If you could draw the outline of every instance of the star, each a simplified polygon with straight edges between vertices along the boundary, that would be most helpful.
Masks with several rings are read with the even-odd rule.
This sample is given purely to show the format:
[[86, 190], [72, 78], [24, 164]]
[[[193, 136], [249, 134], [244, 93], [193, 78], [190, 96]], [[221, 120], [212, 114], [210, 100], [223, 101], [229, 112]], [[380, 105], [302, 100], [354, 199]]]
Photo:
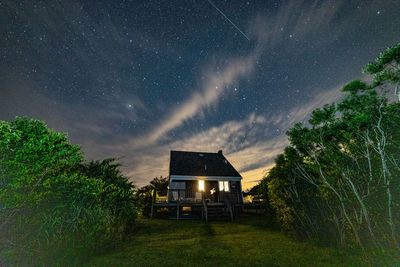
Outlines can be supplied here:
[[[271, 1], [272, 5], [264, 5], [262, 0], [252, 1], [246, 0], [230, 5], [225, 1], [210, 0], [238, 26], [253, 37], [250, 42], [244, 38], [234, 38], [241, 33], [206, 1], [153, 1], [109, 1], [105, 10], [103, 1], [78, 1], [73, 5], [52, 5], [44, 1], [35, 1], [35, 5], [23, 0], [21, 5], [6, 5], [0, 0], [0, 5], [10, 17], [3, 22], [4, 42], [0, 42], [0, 72], [5, 82], [0, 83], [0, 120], [9, 119], [19, 114], [50, 122], [52, 127], [68, 131], [70, 126], [81, 124], [80, 118], [85, 118], [106, 134], [95, 135], [96, 140], [86, 139], [87, 134], [79, 134], [87, 128], [77, 127], [71, 133], [71, 138], [85, 146], [97, 141], [96, 151], [105, 155], [111, 144], [122, 155], [126, 155], [127, 170], [132, 173], [145, 164], [150, 173], [133, 177], [145, 181], [152, 176], [166, 175], [168, 170], [151, 166], [154, 162], [130, 161], [132, 151], [117, 137], [103, 139], [121, 122], [124, 138], [133, 139], [160, 132], [165, 132], [154, 144], [154, 158], [164, 157], [169, 152], [160, 150], [165, 148], [210, 150], [209, 141], [192, 138], [198, 130], [213, 134], [212, 129], [225, 130], [226, 125], [247, 125], [247, 118], [253, 113], [275, 119], [262, 133], [253, 132], [257, 142], [271, 142], [272, 134], [285, 136], [285, 131], [301, 117], [298, 113], [307, 111], [316, 103], [328, 103], [333, 95], [330, 91], [360, 74], [360, 68], [374, 57], [376, 52], [394, 44], [396, 36], [400, 35], [400, 18], [395, 11], [398, 6], [394, 1], [378, 1], [373, 5], [365, 4], [369, 1], [342, 1], [341, 8], [329, 2], [316, 6], [310, 1], [301, 1], [292, 6], [279, 1]], [[42, 112], [47, 103], [54, 107], [54, 112]], [[242, 134], [239, 130], [232, 134], [232, 139]], [[148, 153], [143, 145], [137, 152]], [[222, 139], [220, 146], [232, 146], [237, 144], [224, 144]], [[52, 16], [47, 9], [61, 16]], [[257, 119], [252, 119], [251, 124], [257, 125]], [[37, 95], [37, 101], [29, 101]], [[193, 142], [185, 144], [182, 140]]]

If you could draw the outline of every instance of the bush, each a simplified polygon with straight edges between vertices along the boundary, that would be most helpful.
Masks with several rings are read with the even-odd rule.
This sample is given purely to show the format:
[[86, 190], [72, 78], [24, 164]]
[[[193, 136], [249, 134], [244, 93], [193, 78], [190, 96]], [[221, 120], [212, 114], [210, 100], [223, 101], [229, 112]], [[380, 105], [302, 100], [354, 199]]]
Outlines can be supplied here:
[[67, 140], [66, 135], [52, 131], [41, 121], [17, 118], [11, 122], [0, 121], [0, 248], [0, 257], [5, 261], [0, 264], [33, 264], [58, 261], [59, 262], [67, 261], [78, 256], [88, 250], [97, 250], [114, 244], [123, 238], [126, 232], [132, 230], [136, 216], [136, 204], [133, 192], [135, 188], [118, 170], [119, 165], [113, 163], [114, 159], [92, 162], [87, 164], [83, 162], [83, 156], [79, 146], [71, 145]]

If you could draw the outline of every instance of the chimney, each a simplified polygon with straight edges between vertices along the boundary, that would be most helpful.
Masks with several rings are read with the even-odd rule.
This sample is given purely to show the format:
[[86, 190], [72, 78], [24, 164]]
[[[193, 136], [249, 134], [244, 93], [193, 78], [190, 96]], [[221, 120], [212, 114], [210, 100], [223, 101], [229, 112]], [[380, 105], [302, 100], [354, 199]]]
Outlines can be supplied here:
[[220, 150], [219, 149], [218, 154], [222, 155], [222, 150]]

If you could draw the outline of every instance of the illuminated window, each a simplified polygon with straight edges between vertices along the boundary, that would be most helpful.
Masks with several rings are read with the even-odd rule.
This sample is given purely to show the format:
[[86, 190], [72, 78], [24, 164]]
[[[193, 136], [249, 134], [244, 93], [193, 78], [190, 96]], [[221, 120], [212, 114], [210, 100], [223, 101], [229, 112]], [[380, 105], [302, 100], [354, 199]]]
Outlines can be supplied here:
[[227, 193], [228, 192], [230, 191], [229, 186], [229, 181], [224, 181], [224, 189]]
[[224, 182], [223, 181], [219, 181], [219, 191], [224, 191]]
[[229, 181], [219, 181], [219, 189], [220, 193], [222, 191], [229, 192], [230, 190], [229, 185]]
[[199, 180], [199, 191], [204, 191], [205, 190], [204, 187], [204, 181], [203, 180]]

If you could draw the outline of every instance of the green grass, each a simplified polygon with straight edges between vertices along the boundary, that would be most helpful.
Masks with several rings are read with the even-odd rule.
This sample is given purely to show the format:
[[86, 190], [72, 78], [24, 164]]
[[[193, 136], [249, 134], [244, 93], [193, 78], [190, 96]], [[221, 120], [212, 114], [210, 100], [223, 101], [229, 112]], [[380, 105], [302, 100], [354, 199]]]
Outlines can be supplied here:
[[130, 240], [120, 248], [102, 255], [95, 255], [85, 263], [89, 266], [220, 266], [224, 265], [233, 266], [355, 266], [366, 265], [359, 255], [347, 255], [342, 251], [329, 247], [321, 247], [305, 242], [300, 242], [283, 234], [279, 230], [267, 225], [263, 217], [254, 216], [248, 217], [242, 217], [238, 222], [210, 222], [206, 224], [201, 221], [177, 221], [165, 219], [156, 219], [152, 220], [144, 219], [138, 220], [136, 232]]

